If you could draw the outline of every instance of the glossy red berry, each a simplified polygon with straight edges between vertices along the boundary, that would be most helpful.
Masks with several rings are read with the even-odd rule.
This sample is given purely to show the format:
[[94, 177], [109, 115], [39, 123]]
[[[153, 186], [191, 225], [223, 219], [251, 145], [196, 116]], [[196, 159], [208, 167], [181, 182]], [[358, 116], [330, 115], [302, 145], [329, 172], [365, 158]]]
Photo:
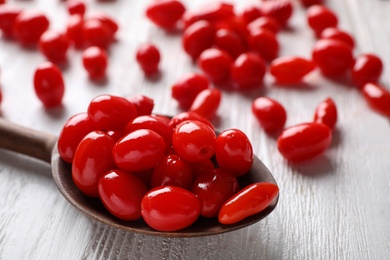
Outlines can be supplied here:
[[252, 145], [245, 133], [238, 129], [226, 129], [220, 133], [217, 138], [216, 151], [216, 159], [219, 167], [231, 173], [235, 176], [241, 176], [247, 173], [251, 168], [253, 163], [254, 157]]
[[329, 146], [331, 142], [332, 138], [332, 133], [329, 127], [321, 123], [312, 122], [310, 123], [304, 123], [292, 126], [284, 130], [278, 138], [277, 141], [277, 145], [278, 149], [284, 158], [290, 161], [295, 162], [303, 161], [311, 159], [323, 153]]
[[259, 29], [266, 29], [276, 34], [277, 33], [278, 33], [280, 29], [280, 25], [278, 21], [274, 18], [270, 16], [261, 16], [252, 21], [253, 22], [248, 23], [247, 27], [248, 31], [253, 31], [253, 32]]
[[82, 112], [75, 115], [69, 118], [64, 125], [60, 133], [58, 140], [58, 151], [62, 159], [68, 163], [72, 163], [75, 152], [81, 140], [89, 133], [97, 129], [96, 124], [91, 120], [86, 112]]
[[164, 116], [154, 115], [143, 115], [135, 118], [128, 123], [126, 127], [126, 133], [129, 133], [136, 130], [145, 129], [149, 129], [154, 131], [163, 137], [166, 147], [170, 147], [172, 140], [172, 136], [173, 130], [171, 126], [169, 125], [170, 119]]
[[268, 97], [258, 97], [253, 101], [251, 106], [252, 112], [261, 126], [266, 132], [271, 133], [281, 130], [284, 126], [287, 119], [287, 113], [284, 107], [277, 101]]
[[88, 17], [88, 19], [93, 20], [97, 20], [101, 22], [107, 28], [110, 33], [110, 37], [112, 41], [115, 37], [116, 32], [119, 30], [119, 25], [117, 21], [112, 17], [107, 14], [108, 13], [102, 12], [92, 12]]
[[179, 187], [171, 186], [160, 186], [149, 191], [144, 197], [141, 203], [141, 211], [144, 221], [152, 228], [161, 231], [175, 231], [186, 228], [194, 223], [198, 219], [200, 211], [200, 203], [197, 197], [191, 192]]
[[83, 30], [84, 19], [83, 16], [75, 14], [70, 16], [67, 21], [67, 31], [66, 31], [69, 41], [73, 44], [75, 48], [80, 49], [84, 47]]
[[8, 38], [13, 38], [13, 27], [16, 20], [16, 17], [24, 10], [21, 8], [9, 5], [3, 5], [1, 6], [0, 7], [0, 29], [2, 32], [3, 36], [7, 37]]
[[99, 197], [109, 212], [118, 218], [127, 221], [138, 220], [141, 216], [141, 201], [148, 190], [144, 183], [139, 178], [132, 174], [118, 169], [114, 169], [102, 176], [98, 183], [98, 187]]
[[41, 36], [39, 40], [39, 48], [43, 55], [49, 60], [55, 63], [59, 63], [66, 60], [67, 53], [69, 46], [69, 40], [67, 34], [58, 31], [50, 30], [46, 30]]
[[38, 66], [35, 71], [34, 76], [34, 89], [37, 96], [45, 107], [49, 108], [61, 105], [65, 90], [65, 86], [63, 78], [62, 73], [58, 67], [54, 64], [50, 62], [45, 62]]
[[335, 127], [337, 120], [338, 115], [337, 114], [337, 108], [332, 98], [327, 98], [318, 105], [315, 110], [314, 117], [314, 122], [321, 123], [322, 123], [328, 126], [331, 130]]
[[254, 4], [250, 5], [245, 5], [242, 10], [240, 14], [238, 16], [247, 24], [248, 24], [253, 21], [262, 16], [262, 14], [260, 9], [257, 4]]
[[160, 0], [158, 1], [154, 1], [149, 4], [146, 9], [146, 15], [149, 20], [159, 27], [166, 29], [171, 29], [175, 27], [177, 23], [182, 17], [186, 9], [184, 5], [181, 1], [177, 0]]
[[214, 40], [215, 30], [212, 24], [203, 20], [201, 20], [194, 23], [184, 30], [182, 37], [182, 45], [185, 52], [195, 61], [203, 51], [209, 48], [214, 44]]
[[317, 36], [320, 36], [323, 30], [329, 27], [337, 27], [338, 23], [338, 19], [334, 12], [328, 8], [322, 5], [313, 5], [308, 8], [306, 12], [307, 20], [309, 27], [314, 31]]
[[210, 119], [214, 118], [217, 112], [221, 102], [222, 96], [221, 92], [220, 90], [216, 88], [211, 88], [213, 89], [207, 89], [200, 92], [195, 99], [190, 108], [189, 111], [194, 112], [208, 119]]
[[48, 29], [50, 24], [49, 20], [46, 15], [40, 12], [31, 10], [24, 10], [17, 16], [13, 26], [13, 34], [15, 38], [19, 41], [19, 43], [25, 46], [33, 45], [37, 44], [42, 34]]
[[214, 131], [207, 125], [198, 121], [184, 121], [175, 127], [172, 137], [172, 141], [173, 147], [177, 155], [183, 159], [189, 162], [200, 162], [209, 159], [214, 155], [216, 146], [216, 135]]
[[262, 182], [258, 182], [247, 186], [230, 198], [221, 208], [218, 217], [219, 222], [223, 224], [231, 224], [236, 223], [252, 215], [254, 215], [262, 211], [268, 207], [275, 199], [279, 193], [279, 189], [277, 185], [272, 183]]
[[201, 175], [195, 180], [191, 191], [198, 197], [201, 202], [201, 210], [200, 215], [206, 217], [210, 218], [218, 216], [219, 211], [223, 204], [239, 190], [239, 185], [238, 181], [236, 177], [230, 173], [219, 168], [214, 170], [209, 171]]
[[116, 140], [103, 131], [93, 131], [88, 134], [82, 139], [75, 152], [72, 164], [72, 177], [75, 184], [85, 195], [92, 197], [98, 197], [98, 183], [101, 177], [107, 172], [116, 168], [111, 153]]
[[171, 90], [171, 95], [178, 103], [183, 109], [189, 109], [198, 94], [202, 91], [210, 87], [210, 83], [208, 78], [204, 75], [199, 73], [192, 72], [182, 76], [172, 85]]
[[204, 50], [199, 57], [198, 64], [200, 68], [208, 77], [212, 82], [217, 83], [222, 83], [230, 78], [230, 72], [233, 61], [229, 54], [222, 50], [215, 48], [209, 48], [211, 49]]
[[183, 19], [185, 28], [186, 28], [196, 22], [201, 21], [206, 21], [214, 24], [218, 22], [227, 20], [235, 16], [234, 8], [233, 4], [221, 1], [214, 2], [208, 3], [196, 9], [189, 10], [183, 15]]
[[279, 43], [275, 34], [269, 30], [264, 28], [259, 29], [251, 31], [248, 37], [248, 43], [250, 50], [257, 52], [262, 56], [265, 60], [270, 61], [277, 57], [277, 56], [279, 52]]
[[351, 47], [343, 42], [337, 40], [325, 39], [321, 39], [316, 42], [313, 49], [312, 54], [312, 58], [314, 62], [320, 70], [322, 74], [326, 76], [331, 77], [339, 76], [344, 74], [351, 69], [353, 62], [353, 55]]
[[137, 116], [146, 115], [148, 115], [152, 113], [154, 106], [154, 100], [144, 95], [140, 94], [139, 95], [135, 95], [125, 98], [129, 101], [135, 105], [137, 112]]
[[182, 160], [179, 156], [175, 155], [167, 155], [155, 166], [153, 172], [151, 180], [151, 189], [160, 186], [167, 186], [165, 185], [181, 187], [185, 189], [190, 190], [193, 180], [193, 176], [191, 168], [189, 164]]
[[188, 120], [192, 120], [199, 121], [207, 125], [212, 129], [214, 130], [214, 127], [212, 123], [206, 118], [195, 112], [187, 111], [186, 111], [178, 114], [171, 118], [169, 125], [173, 128], [174, 128], [179, 124], [183, 122]]
[[237, 58], [238, 56], [246, 50], [245, 42], [243, 40], [237, 33], [231, 30], [223, 28], [217, 30], [215, 34], [214, 45], [219, 49], [223, 50], [229, 54], [233, 59]]
[[390, 91], [383, 86], [376, 83], [368, 83], [363, 86], [362, 91], [364, 97], [367, 102], [372, 109], [381, 114], [385, 116], [390, 117]]
[[122, 97], [108, 94], [102, 94], [92, 99], [87, 109], [89, 117], [94, 121], [101, 130], [109, 131], [110, 130], [124, 130], [127, 124], [137, 116], [137, 112], [134, 104], [133, 104], [126, 99]]
[[145, 75], [151, 75], [156, 74], [159, 70], [159, 65], [161, 57], [159, 49], [153, 44], [143, 44], [138, 47], [136, 53], [136, 59], [142, 70], [144, 71]]
[[361, 88], [367, 83], [374, 83], [378, 82], [383, 70], [383, 63], [381, 59], [377, 55], [373, 54], [362, 54], [357, 56], [354, 62], [352, 69], [352, 75], [351, 73], [353, 83], [359, 88]]
[[288, 0], [275, 0], [271, 1], [263, 1], [259, 7], [261, 12], [263, 16], [269, 16], [274, 18], [278, 21], [281, 26], [286, 26], [293, 13], [293, 8], [292, 1]]
[[200, 162], [196, 162], [194, 163], [188, 162], [189, 166], [190, 165], [193, 176], [193, 180], [194, 180], [201, 175], [207, 172], [215, 169], [215, 166], [212, 159], [207, 159], [209, 160], [204, 160]]
[[352, 48], [356, 47], [355, 46], [355, 41], [353, 37], [348, 33], [338, 28], [332, 27], [328, 27], [321, 32], [320, 38], [323, 39], [330, 39], [339, 40], [347, 44]]
[[108, 64], [108, 58], [107, 54], [105, 50], [95, 46], [93, 46], [84, 50], [82, 54], [82, 59], [83, 65], [91, 79], [96, 80], [104, 78], [106, 76], [106, 72]]
[[146, 129], [139, 129], [141, 130], [136, 130], [126, 135], [117, 142], [114, 147], [112, 151], [114, 160], [117, 166], [121, 169], [129, 171], [143, 171], [153, 167], [163, 158], [165, 150], [165, 143], [163, 138], [159, 134], [152, 130]]
[[82, 31], [83, 41], [85, 47], [89, 47], [93, 46], [98, 47], [105, 49], [107, 49], [112, 41], [113, 40], [112, 35], [112, 34], [109, 27], [105, 24], [99, 20], [95, 19], [88, 19], [86, 20], [85, 20], [82, 27]]
[[84, 1], [80, 0], [71, 0], [66, 2], [66, 6], [69, 14], [72, 15], [77, 14], [82, 16], [85, 14], [86, 10], [86, 5]]
[[233, 81], [236, 85], [236, 89], [243, 90], [251, 89], [255, 87], [259, 87], [262, 85], [264, 76], [266, 71], [266, 64], [262, 57], [258, 53], [252, 52], [241, 53], [234, 62], [233, 66], [231, 68], [231, 77]]
[[301, 57], [293, 56], [287, 56], [283, 57], [279, 57], [273, 60], [270, 65], [269, 69], [271, 74], [275, 79], [278, 83], [285, 84], [296, 84], [302, 82], [305, 76], [306, 76], [316, 68], [315, 63], [312, 61]]

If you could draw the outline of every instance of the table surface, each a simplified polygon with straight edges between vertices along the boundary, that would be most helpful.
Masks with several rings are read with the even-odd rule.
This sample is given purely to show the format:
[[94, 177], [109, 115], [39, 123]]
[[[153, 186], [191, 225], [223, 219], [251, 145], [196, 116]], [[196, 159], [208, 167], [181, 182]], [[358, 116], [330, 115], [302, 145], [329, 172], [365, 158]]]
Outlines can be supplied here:
[[[387, 259], [390, 255], [390, 134], [389, 119], [372, 111], [356, 88], [322, 77], [318, 71], [306, 78], [304, 87], [289, 88], [277, 86], [267, 74], [263, 88], [248, 95], [224, 91], [216, 122], [219, 129], [235, 127], [244, 131], [252, 141], [255, 152], [273, 174], [280, 188], [280, 199], [277, 207], [266, 219], [249, 227], [216, 236], [195, 238], [163, 238], [131, 233], [114, 229], [93, 221], [72, 207], [60, 194], [51, 177], [49, 165], [27, 157], [0, 149], [0, 259], [251, 259]], [[170, 85], [184, 73], [198, 70], [181, 49], [180, 33], [166, 33], [147, 21], [144, 15], [145, 6], [149, 1], [91, 1], [87, 1], [89, 13], [100, 10], [114, 17], [120, 24], [117, 42], [110, 47], [108, 78], [105, 84], [97, 84], [89, 80], [82, 66], [80, 51], [70, 49], [68, 66], [62, 69], [67, 88], [62, 107], [45, 110], [34, 93], [32, 79], [35, 67], [46, 59], [36, 50], [28, 50], [11, 41], [0, 38], [1, 86], [4, 98], [0, 109], [2, 118], [28, 127], [57, 135], [67, 118], [76, 113], [86, 111], [89, 101], [98, 94], [109, 93], [124, 96], [143, 94], [155, 99], [155, 110], [168, 115], [182, 111], [171, 97]], [[330, 148], [322, 155], [310, 161], [299, 164], [288, 163], [277, 151], [275, 137], [265, 134], [251, 113], [250, 102], [262, 94], [276, 99], [284, 105], [288, 112], [287, 126], [311, 120], [315, 106], [327, 97], [332, 97], [337, 105], [339, 117]], [[385, 87], [390, 81], [390, 1], [370, 0], [327, 0], [326, 5], [337, 13], [340, 27], [354, 35], [356, 42], [355, 54], [371, 52], [379, 55], [386, 66], [381, 81]], [[315, 38], [306, 25], [305, 10], [295, 0], [294, 13], [287, 28], [278, 35], [281, 45], [280, 55], [301, 55], [309, 58]], [[154, 42], [162, 53], [161, 77], [154, 80], [145, 78], [135, 61], [135, 49], [144, 42]], [[45, 12], [51, 20], [51, 28], [63, 29], [68, 15], [63, 1], [16, 1], [8, 0], [8, 4]], [[184, 1], [188, 9], [193, 9], [208, 0]], [[237, 10], [259, 1], [236, 0]]]

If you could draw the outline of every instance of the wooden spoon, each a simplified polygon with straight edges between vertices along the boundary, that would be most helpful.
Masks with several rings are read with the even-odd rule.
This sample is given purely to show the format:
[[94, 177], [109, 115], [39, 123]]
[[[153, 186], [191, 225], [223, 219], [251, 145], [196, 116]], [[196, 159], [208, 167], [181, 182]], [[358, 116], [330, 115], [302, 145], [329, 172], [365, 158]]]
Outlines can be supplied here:
[[[51, 163], [53, 178], [58, 188], [65, 198], [76, 208], [91, 218], [113, 227], [128, 231], [149, 235], [169, 237], [193, 237], [214, 235], [239, 229], [248, 226], [257, 222], [269, 215], [277, 205], [278, 197], [264, 210], [235, 224], [227, 225], [220, 224], [216, 218], [211, 219], [200, 217], [194, 224], [187, 228], [179, 231], [171, 232], [161, 232], [150, 228], [143, 220], [133, 221], [123, 221], [110, 214], [99, 200], [85, 196], [73, 183], [71, 172], [71, 165], [60, 158], [57, 147], [57, 137], [53, 135], [26, 128], [12, 123], [0, 118], [0, 147], [23, 154]], [[276, 183], [272, 175], [262, 162], [256, 156], [253, 166], [249, 173], [238, 179], [242, 188], [251, 183], [264, 181], [267, 182]]]

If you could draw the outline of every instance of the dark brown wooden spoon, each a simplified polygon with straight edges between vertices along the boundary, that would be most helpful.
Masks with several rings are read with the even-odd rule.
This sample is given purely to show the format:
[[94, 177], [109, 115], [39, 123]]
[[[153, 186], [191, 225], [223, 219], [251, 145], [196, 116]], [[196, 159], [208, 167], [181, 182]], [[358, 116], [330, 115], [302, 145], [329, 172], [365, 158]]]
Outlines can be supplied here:
[[[180, 231], [172, 232], [160, 232], [150, 228], [144, 221], [123, 221], [116, 218], [107, 211], [99, 199], [89, 198], [80, 192], [73, 182], [71, 174], [71, 165], [61, 159], [57, 147], [57, 138], [56, 136], [20, 126], [0, 118], [0, 147], [36, 158], [42, 160], [51, 164], [53, 178], [58, 188], [65, 198], [76, 208], [91, 218], [113, 227], [132, 232], [155, 236], [174, 237], [193, 237], [214, 235], [239, 229], [248, 226], [257, 222], [264, 218], [272, 212], [278, 203], [278, 197], [264, 210], [257, 214], [247, 218], [238, 223], [229, 225], [223, 225], [219, 223], [217, 219], [199, 218], [192, 226]], [[253, 166], [249, 173], [240, 178], [239, 180], [242, 187], [251, 183], [264, 181], [267, 182], [276, 183], [272, 175], [262, 162], [256, 156]]]

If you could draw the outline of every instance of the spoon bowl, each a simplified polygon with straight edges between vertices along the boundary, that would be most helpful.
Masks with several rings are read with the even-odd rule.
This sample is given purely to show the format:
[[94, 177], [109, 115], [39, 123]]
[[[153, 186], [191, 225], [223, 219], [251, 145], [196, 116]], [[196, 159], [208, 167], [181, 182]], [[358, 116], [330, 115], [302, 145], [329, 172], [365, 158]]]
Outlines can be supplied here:
[[[53, 178], [59, 190], [66, 199], [76, 208], [86, 215], [95, 220], [103, 223], [109, 226], [127, 231], [148, 235], [167, 237], [194, 237], [215, 235], [243, 228], [253, 224], [261, 220], [270, 214], [277, 205], [279, 196], [265, 209], [259, 213], [251, 216], [237, 223], [228, 225], [219, 224], [217, 218], [208, 218], [200, 217], [194, 224], [187, 228], [182, 230], [171, 232], [163, 232], [155, 230], [149, 227], [142, 219], [137, 221], [124, 221], [117, 218], [107, 211], [100, 200], [96, 198], [91, 198], [83, 194], [75, 185], [72, 179], [71, 166], [72, 165], [62, 160], [58, 152], [57, 145], [57, 137], [50, 134], [41, 132], [17, 125], [0, 118], [0, 147], [20, 153], [45, 161], [51, 164]], [[275, 179], [260, 159], [255, 156], [253, 165], [250, 171], [239, 179], [240, 186], [243, 187], [249, 184], [257, 182], [268, 182], [276, 184]]]

